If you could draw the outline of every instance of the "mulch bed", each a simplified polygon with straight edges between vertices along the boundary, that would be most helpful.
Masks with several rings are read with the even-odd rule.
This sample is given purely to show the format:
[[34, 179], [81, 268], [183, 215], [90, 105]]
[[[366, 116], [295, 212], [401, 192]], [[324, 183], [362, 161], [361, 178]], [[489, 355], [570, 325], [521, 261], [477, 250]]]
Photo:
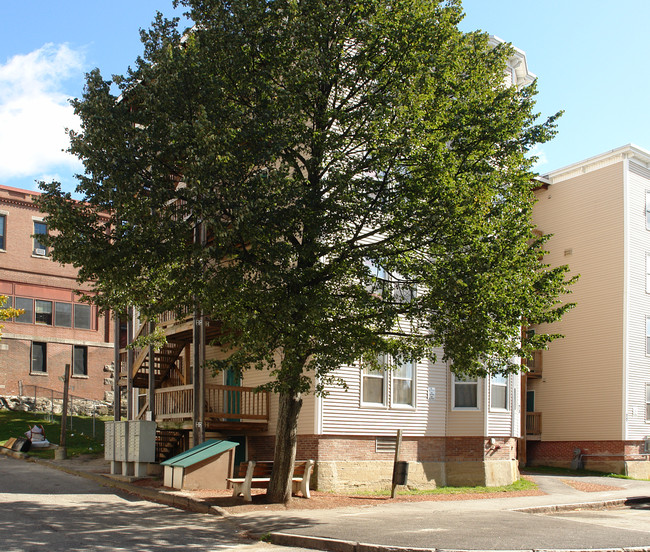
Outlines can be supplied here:
[[400, 495], [393, 499], [388, 496], [375, 496], [327, 493], [328, 492], [311, 491], [311, 499], [307, 500], [300, 497], [293, 497], [288, 504], [270, 504], [266, 502], [265, 491], [253, 489], [252, 503], [245, 502], [242, 497], [232, 497], [232, 492], [219, 490], [183, 491], [174, 491], [183, 496], [188, 496], [207, 504], [217, 506], [232, 514], [244, 513], [262, 510], [268, 511], [279, 510], [305, 510], [326, 509], [350, 507], [371, 507], [393, 503], [436, 501], [455, 501], [545, 495], [540, 490], [483, 493]]
[[592, 492], [611, 491], [620, 490], [620, 487], [604, 485], [580, 481], [563, 479], [562, 482], [567, 485], [579, 491], [584, 492]]

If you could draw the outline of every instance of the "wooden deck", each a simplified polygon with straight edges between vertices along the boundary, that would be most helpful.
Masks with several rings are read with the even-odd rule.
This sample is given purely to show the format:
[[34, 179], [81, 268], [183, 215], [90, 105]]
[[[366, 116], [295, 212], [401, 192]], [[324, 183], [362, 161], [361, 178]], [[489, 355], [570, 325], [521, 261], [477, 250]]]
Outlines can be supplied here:
[[[255, 388], [247, 387], [206, 384], [205, 393], [204, 415], [206, 430], [237, 430], [264, 431], [268, 428], [269, 412], [269, 391], [256, 391]], [[190, 428], [192, 424], [194, 390], [192, 385], [174, 386], [155, 390], [155, 420], [162, 426], [186, 427]]]

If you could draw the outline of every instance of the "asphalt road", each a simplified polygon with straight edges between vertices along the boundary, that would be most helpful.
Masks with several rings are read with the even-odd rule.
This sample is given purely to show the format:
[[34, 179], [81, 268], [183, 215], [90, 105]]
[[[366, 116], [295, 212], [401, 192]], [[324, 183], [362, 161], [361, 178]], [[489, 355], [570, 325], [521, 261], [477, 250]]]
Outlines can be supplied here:
[[146, 501], [102, 486], [92, 481], [43, 466], [0, 455], [0, 549], [4, 552], [34, 552], [117, 551], [121, 550], [151, 552], [178, 550], [194, 551], [281, 552], [300, 549], [274, 546], [269, 544], [250, 541], [238, 534], [239, 529], [227, 520], [214, 515], [192, 513]]

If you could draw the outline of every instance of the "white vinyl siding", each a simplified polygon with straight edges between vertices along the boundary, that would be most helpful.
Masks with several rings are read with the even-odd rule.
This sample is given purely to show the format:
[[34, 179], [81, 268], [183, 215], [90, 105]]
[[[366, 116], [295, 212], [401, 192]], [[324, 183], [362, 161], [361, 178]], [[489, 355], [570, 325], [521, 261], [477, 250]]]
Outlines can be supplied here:
[[[627, 162], [629, 169], [627, 176], [627, 298], [627, 315], [626, 319], [627, 337], [625, 392], [623, 407], [625, 433], [622, 438], [630, 440], [641, 440], [648, 434], [648, 406], [647, 385], [650, 380], [650, 238], [648, 232], [648, 213], [650, 194], [650, 171], [631, 160]], [[641, 213], [645, 209], [645, 220]]]
[[359, 435], [394, 436], [398, 429], [403, 429], [406, 434], [411, 435], [444, 436], [445, 432], [446, 405], [448, 400], [446, 389], [447, 367], [440, 360], [434, 364], [427, 360], [422, 360], [414, 365], [414, 407], [395, 403], [392, 386], [388, 386], [387, 391], [386, 405], [369, 406], [361, 403], [361, 394], [363, 370], [358, 364], [341, 367], [333, 374], [346, 382], [347, 390], [340, 385], [332, 385], [327, 387], [328, 394], [322, 400], [322, 433], [332, 435]]

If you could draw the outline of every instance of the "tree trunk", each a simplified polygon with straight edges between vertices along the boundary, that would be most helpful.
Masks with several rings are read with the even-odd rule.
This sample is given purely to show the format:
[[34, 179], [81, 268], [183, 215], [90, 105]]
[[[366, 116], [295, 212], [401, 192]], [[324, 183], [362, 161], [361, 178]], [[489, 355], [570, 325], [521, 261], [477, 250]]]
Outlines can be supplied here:
[[296, 454], [298, 417], [302, 406], [302, 400], [299, 393], [281, 392], [279, 396], [279, 404], [278, 419], [276, 429], [274, 459], [273, 469], [267, 493], [267, 501], [273, 503], [287, 503], [291, 497], [293, 468]]

